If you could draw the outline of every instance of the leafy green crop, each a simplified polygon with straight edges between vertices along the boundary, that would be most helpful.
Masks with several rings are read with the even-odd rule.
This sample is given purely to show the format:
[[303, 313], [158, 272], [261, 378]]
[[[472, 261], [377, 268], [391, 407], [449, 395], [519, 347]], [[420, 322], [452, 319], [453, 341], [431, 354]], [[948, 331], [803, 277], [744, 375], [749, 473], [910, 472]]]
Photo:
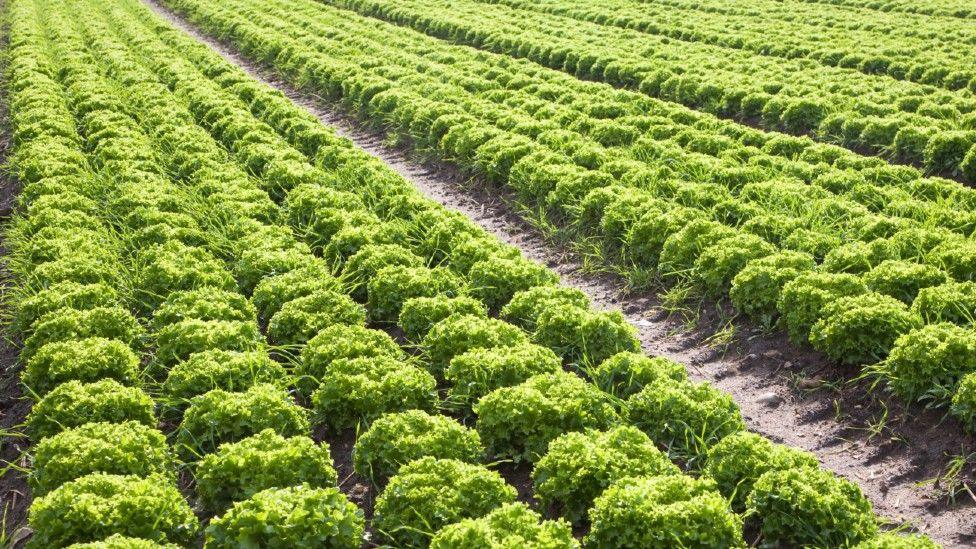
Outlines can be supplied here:
[[951, 400], [951, 410], [952, 415], [959, 419], [967, 430], [971, 432], [976, 431], [976, 373], [970, 373], [962, 378]]
[[785, 285], [807, 271], [812, 271], [815, 265], [813, 257], [805, 253], [792, 251], [785, 251], [748, 261], [732, 280], [729, 296], [734, 306], [740, 311], [764, 324], [770, 324], [777, 314], [777, 303]]
[[573, 549], [579, 547], [579, 542], [573, 537], [570, 525], [562, 520], [551, 521], [545, 520], [523, 503], [506, 503], [482, 517], [465, 519], [446, 526], [438, 531], [431, 540], [430, 549], [508, 549], [513, 548], [538, 549]]
[[187, 319], [233, 321], [245, 321], [254, 320], [256, 315], [254, 307], [248, 300], [238, 293], [212, 289], [172, 292], [167, 298], [153, 313], [153, 327], [157, 331], [161, 328]]
[[420, 297], [431, 297], [441, 294], [449, 296], [458, 295], [463, 285], [462, 280], [452, 271], [442, 268], [389, 266], [381, 269], [368, 281], [367, 288], [368, 299], [367, 306], [371, 319], [378, 322], [396, 322], [404, 303], [411, 298]]
[[619, 352], [640, 350], [640, 344], [636, 336], [636, 331], [623, 317], [619, 311], [599, 312], [573, 305], [563, 304], [548, 307], [539, 317], [532, 338], [535, 343], [552, 349], [567, 362], [585, 366], [597, 364]]
[[18, 332], [25, 333], [29, 331], [37, 321], [49, 313], [64, 309], [87, 310], [99, 307], [108, 307], [118, 303], [118, 294], [114, 288], [103, 282], [84, 284], [72, 281], [63, 281], [54, 284], [19, 302], [16, 313], [14, 323], [15, 328]]
[[322, 330], [306, 344], [302, 351], [300, 364], [296, 367], [297, 385], [302, 394], [310, 395], [328, 375], [333, 364], [343, 359], [386, 357], [393, 359], [404, 359], [405, 355], [395, 341], [386, 332], [368, 329], [357, 325], [334, 325]]
[[619, 426], [605, 431], [590, 430], [566, 433], [550, 442], [547, 453], [537, 462], [532, 474], [535, 492], [544, 508], [555, 510], [556, 514], [575, 523], [584, 519], [595, 498], [615, 481], [627, 477], [680, 474], [680, 470], [655, 445], [643, 432], [631, 426]]
[[931, 324], [942, 322], [950, 322], [961, 325], [971, 325], [976, 324], [976, 282], [968, 281], [964, 282], [952, 282], [920, 289], [912, 304], [911, 310], [920, 316], [926, 324]]
[[354, 302], [350, 297], [332, 290], [316, 290], [311, 294], [288, 301], [270, 318], [267, 331], [269, 340], [277, 344], [285, 345], [306, 343], [321, 330], [337, 324], [360, 325], [365, 324], [366, 312], [362, 306]]
[[320, 291], [340, 291], [340, 282], [333, 277], [330, 269], [322, 262], [313, 262], [302, 267], [280, 274], [263, 278], [253, 290], [252, 301], [262, 319], [268, 320], [281, 310], [285, 304], [297, 298], [307, 296]]
[[34, 532], [29, 546], [38, 548], [64, 546], [72, 543], [96, 541], [115, 534], [183, 545], [191, 542], [199, 526], [196, 518], [170, 478], [155, 475], [144, 478], [96, 473], [69, 482], [33, 502], [29, 519]]
[[40, 441], [34, 451], [34, 471], [30, 478], [32, 488], [36, 496], [41, 496], [70, 481], [94, 472], [145, 477], [155, 474], [175, 481], [172, 455], [161, 432], [134, 421], [122, 423], [87, 423], [79, 427], [68, 429]]
[[408, 411], [383, 415], [370, 425], [357, 439], [353, 454], [354, 467], [357, 473], [380, 484], [397, 473], [401, 466], [419, 458], [429, 456], [439, 459], [453, 459], [470, 463], [480, 463], [484, 453], [478, 434], [448, 417], [429, 414], [420, 410]]
[[478, 399], [498, 388], [517, 385], [537, 374], [558, 372], [561, 368], [561, 360], [549, 349], [528, 343], [518, 345], [488, 348], [476, 348], [454, 357], [445, 371], [444, 378], [450, 385], [447, 396], [447, 405], [468, 411]]
[[84, 310], [67, 309], [50, 313], [37, 321], [31, 336], [26, 339], [21, 355], [24, 360], [28, 360], [42, 347], [50, 343], [93, 337], [118, 340], [130, 346], [137, 345], [145, 332], [130, 312], [119, 307], [97, 307], [92, 309]]
[[534, 330], [538, 320], [544, 311], [558, 304], [566, 304], [584, 308], [589, 306], [589, 299], [583, 292], [575, 288], [554, 285], [536, 286], [536, 287], [516, 293], [500, 312], [500, 317], [505, 320], [530, 331]]
[[180, 453], [186, 457], [201, 456], [216, 451], [222, 443], [238, 441], [270, 428], [282, 436], [307, 435], [310, 431], [307, 411], [296, 404], [285, 390], [269, 384], [257, 384], [241, 392], [228, 392], [218, 388], [193, 398], [178, 429], [176, 441]]
[[622, 399], [626, 399], [639, 392], [646, 386], [660, 379], [671, 379], [679, 382], [687, 378], [687, 374], [684, 366], [663, 357], [650, 357], [635, 352], [625, 351], [611, 356], [592, 369], [587, 372], [594, 382], [601, 390]]
[[730, 396], [705, 383], [698, 384], [687, 381], [675, 381], [669, 378], [661, 378], [647, 385], [639, 392], [631, 396], [626, 402], [625, 407], [628, 420], [647, 434], [657, 443], [666, 448], [672, 458], [688, 461], [691, 468], [700, 468], [709, 448], [724, 437], [744, 430], [745, 426], [739, 410]]
[[235, 281], [219, 261], [202, 248], [190, 247], [176, 241], [170, 241], [164, 244], [145, 250], [138, 258], [139, 263], [133, 284], [136, 289], [136, 296], [143, 310], [148, 311], [154, 310], [170, 293], [175, 291], [208, 288], [230, 290], [236, 287]]
[[888, 355], [897, 337], [921, 325], [921, 320], [912, 314], [902, 302], [889, 296], [875, 293], [869, 293], [861, 295], [840, 298], [824, 306], [820, 313], [820, 320], [811, 328], [810, 343], [831, 358], [849, 364], [859, 364], [874, 363]]
[[424, 266], [423, 259], [403, 246], [391, 244], [370, 244], [363, 247], [345, 263], [343, 273], [355, 287], [352, 294], [359, 301], [365, 301], [367, 297], [367, 283], [375, 277], [380, 270], [389, 267], [419, 268]]
[[426, 353], [430, 370], [439, 376], [448, 366], [453, 358], [473, 349], [484, 348], [507, 347], [528, 343], [528, 336], [519, 328], [499, 320], [472, 315], [454, 315], [435, 324], [423, 339], [422, 346]]
[[[8, 236], [12, 310], [28, 346], [22, 358], [42, 399], [30, 421], [74, 442], [52, 461], [102, 447], [89, 465], [145, 466], [118, 454], [130, 445], [74, 438], [79, 418], [155, 426], [154, 403], [136, 384], [160, 390], [159, 414], [183, 456], [198, 480], [185, 485], [205, 510], [275, 485], [212, 522], [208, 545], [358, 546], [365, 542], [425, 545], [443, 529], [445, 546], [574, 546], [567, 523], [548, 523], [513, 501], [513, 491], [485, 468], [464, 469], [488, 488], [458, 495], [460, 472], [430, 468], [417, 483], [390, 482], [386, 527], [364, 540], [361, 514], [335, 490], [312, 487], [335, 483], [327, 449], [310, 442], [307, 416], [285, 386], [333, 432], [358, 427], [357, 467], [388, 475], [418, 456], [480, 458], [475, 433], [434, 412], [443, 393], [453, 411], [474, 412], [489, 454], [559, 462], [567, 480], [536, 490], [580, 517], [608, 482], [588, 465], [622, 476], [650, 464], [673, 470], [654, 442], [694, 472], [710, 466], [718, 480], [660, 480], [604, 506], [604, 515], [633, 510], [632, 523], [605, 521], [592, 531], [592, 546], [623, 532], [638, 546], [742, 546], [741, 525], [722, 498], [779, 458], [779, 446], [736, 445], [743, 423], [734, 404], [708, 385], [690, 384], [679, 365], [643, 356], [633, 330], [617, 312], [596, 312], [581, 291], [557, 286], [557, 275], [485, 232], [465, 214], [444, 208], [307, 112], [130, 0], [13, 1], [9, 7], [11, 171], [25, 185]], [[634, 288], [680, 281], [676, 294], [730, 296], [737, 311], [771, 324], [779, 312], [794, 337], [842, 358], [867, 350], [873, 355], [929, 320], [970, 324], [967, 288], [956, 284], [973, 279], [976, 192], [952, 181], [814, 140], [867, 148], [968, 177], [975, 155], [973, 126], [972, 71], [945, 69], [930, 32], [906, 39], [918, 56], [876, 49], [858, 18], [840, 50], [814, 54], [803, 45], [841, 43], [835, 30], [820, 38], [789, 36], [732, 6], [717, 30], [714, 15], [674, 6], [631, 6], [620, 0], [581, 7], [565, 0], [477, 2], [470, 0], [263, 0], [166, 0], [203, 29], [236, 45], [242, 54], [277, 67], [285, 80], [362, 115], [396, 141], [490, 183], [489, 194], [512, 192], [518, 212], [555, 241], [573, 245], [584, 267], [622, 274]], [[965, 419], [972, 390], [962, 382], [953, 411]], [[856, 72], [886, 74], [893, 84], [882, 91]], [[65, 458], [66, 478], [87, 472], [81, 462]], [[762, 130], [707, 113], [759, 122]], [[560, 371], [564, 364], [594, 381]], [[842, 318], [852, 303], [861, 317]]]
[[821, 318], [822, 310], [828, 304], [842, 297], [860, 295], [867, 291], [866, 285], [854, 275], [812, 272], [798, 276], [784, 285], [777, 303], [777, 309], [783, 317], [783, 321], [793, 342], [802, 343], [808, 340], [812, 326]]
[[704, 249], [695, 261], [693, 267], [693, 273], [707, 292], [713, 295], [721, 295], [727, 293], [734, 278], [750, 261], [770, 256], [776, 251], [775, 247], [759, 236], [748, 234], [740, 234], [722, 239]]
[[421, 341], [435, 324], [453, 315], [471, 315], [487, 317], [487, 310], [484, 304], [476, 299], [467, 296], [451, 297], [444, 294], [431, 297], [416, 297], [408, 299], [404, 302], [399, 316], [398, 323], [407, 338], [411, 341]]
[[877, 526], [870, 502], [864, 497], [857, 485], [820, 469], [803, 468], [770, 471], [757, 478], [747, 499], [748, 514], [757, 518], [761, 523], [761, 531], [766, 541], [794, 546], [842, 546], [856, 543], [869, 538], [877, 532]]
[[102, 540], [85, 543], [77, 543], [67, 546], [71, 549], [178, 549], [178, 545], [166, 543], [162, 543], [140, 538], [127, 537], [118, 534], [114, 534]]
[[27, 419], [28, 428], [33, 440], [37, 441], [56, 434], [68, 428], [77, 427], [90, 422], [122, 423], [128, 421], [135, 421], [154, 428], [157, 422], [154, 411], [154, 403], [150, 396], [139, 388], [123, 386], [113, 379], [104, 379], [99, 381], [86, 384], [78, 381], [68, 381], [56, 387], [35, 404]]
[[196, 489], [201, 505], [209, 511], [221, 512], [233, 503], [246, 500], [258, 492], [269, 488], [293, 486], [305, 483], [314, 486], [334, 486], [338, 479], [327, 444], [317, 444], [305, 436], [284, 437], [269, 428], [238, 442], [222, 444], [215, 453], [207, 454], [199, 463], [195, 471]]
[[537, 461], [544, 454], [550, 442], [563, 433], [588, 429], [607, 429], [620, 419], [608, 396], [572, 373], [561, 372], [534, 375], [519, 385], [497, 389], [480, 399], [474, 406], [474, 413], [478, 416], [477, 429], [491, 456], [509, 456], [517, 460]]
[[211, 521], [206, 530], [205, 546], [219, 548], [235, 548], [246, 542], [256, 546], [279, 549], [294, 548], [316, 548], [323, 547], [349, 549], [360, 547], [365, 527], [362, 511], [354, 504], [348, 501], [337, 488], [315, 488], [303, 485], [283, 488], [272, 488], [259, 492], [250, 498], [237, 503], [225, 514]]
[[944, 272], [933, 266], [904, 261], [886, 260], [864, 275], [864, 281], [869, 289], [898, 299], [910, 305], [914, 301], [920, 290], [928, 287], [937, 286], [946, 282], [948, 278]]
[[149, 371], [153, 377], [159, 377], [168, 369], [198, 353], [213, 350], [244, 352], [252, 351], [261, 352], [266, 347], [256, 321], [235, 321], [187, 319], [166, 326], [156, 333], [156, 352]]
[[718, 492], [713, 481], [680, 475], [627, 478], [616, 482], [598, 497], [590, 513], [591, 529], [584, 542], [587, 547], [603, 548], [626, 547], [660, 548], [683, 547], [746, 547], [742, 530], [742, 519], [730, 510], [726, 501]]
[[734, 510], [741, 512], [745, 510], [746, 500], [751, 493], [754, 484], [761, 475], [769, 471], [807, 467], [816, 469], [820, 465], [815, 456], [806, 452], [774, 443], [754, 433], [743, 431], [726, 436], [709, 449], [707, 463], [703, 472], [717, 483], [719, 491], [730, 500]]
[[139, 359], [129, 346], [120, 341], [102, 338], [83, 338], [50, 343], [42, 346], [28, 362], [20, 380], [34, 393], [42, 397], [61, 383], [72, 380], [88, 383], [104, 379], [113, 379], [124, 385], [134, 385], [139, 375]]
[[171, 368], [162, 386], [163, 391], [167, 396], [178, 399], [189, 399], [215, 389], [221, 389], [232, 392], [245, 390], [257, 384], [264, 383], [284, 385], [288, 382], [288, 377], [284, 368], [262, 351], [230, 351], [215, 349], [195, 353]]
[[534, 287], [555, 285], [558, 281], [557, 275], [542, 265], [522, 258], [516, 259], [492, 258], [473, 264], [468, 275], [472, 295], [485, 303], [489, 310], [498, 311], [504, 306], [519, 292], [528, 290]]
[[449, 459], [436, 459], [432, 457], [424, 457], [403, 466], [382, 492], [376, 502], [373, 526], [382, 540], [400, 547], [426, 547], [434, 534], [444, 526], [469, 518], [479, 518], [504, 504], [516, 502], [516, 490], [507, 484], [499, 474], [484, 467]]
[[907, 401], [915, 401], [933, 398], [940, 400], [953, 392], [963, 376], [976, 370], [976, 334], [972, 330], [947, 323], [925, 325], [898, 337], [882, 367], [889, 388]]
[[318, 420], [337, 430], [356, 426], [361, 422], [368, 422], [385, 413], [403, 411], [412, 409], [433, 410], [437, 402], [436, 381], [430, 373], [405, 361], [385, 356], [375, 356], [337, 360], [332, 362], [318, 389], [313, 393], [311, 398]]

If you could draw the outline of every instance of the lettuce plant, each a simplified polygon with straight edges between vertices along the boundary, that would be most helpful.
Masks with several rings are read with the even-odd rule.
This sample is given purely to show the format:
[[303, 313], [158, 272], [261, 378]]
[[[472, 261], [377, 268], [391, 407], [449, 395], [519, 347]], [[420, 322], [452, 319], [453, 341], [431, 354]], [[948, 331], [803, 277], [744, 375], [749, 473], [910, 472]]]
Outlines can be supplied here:
[[498, 311], [511, 300], [516, 293], [527, 290], [533, 287], [555, 285], [558, 281], [558, 277], [555, 273], [544, 266], [524, 258], [513, 259], [497, 258], [491, 258], [474, 264], [468, 274], [468, 278], [472, 295], [484, 302], [490, 311]]
[[757, 479], [747, 500], [747, 514], [758, 518], [763, 537], [766, 541], [791, 546], [811, 546], [828, 547], [854, 545], [875, 535], [878, 528], [871, 504], [854, 483], [837, 477], [825, 470], [808, 468], [795, 468], [783, 470], [770, 470]]
[[775, 443], [757, 434], [743, 431], [726, 436], [709, 449], [707, 461], [703, 473], [715, 481], [720, 492], [730, 500], [734, 510], [741, 512], [745, 510], [746, 500], [752, 491], [755, 481], [764, 473], [774, 470], [785, 470], [797, 468], [819, 468], [819, 463], [815, 456], [807, 452]]
[[444, 374], [445, 379], [450, 385], [447, 395], [447, 404], [461, 410], [469, 411], [474, 402], [495, 389], [517, 385], [537, 374], [558, 372], [561, 368], [561, 360], [550, 349], [528, 343], [513, 346], [486, 348], [475, 348], [452, 358]]
[[405, 359], [405, 355], [399, 346], [386, 332], [364, 328], [363, 326], [338, 324], [324, 329], [311, 339], [302, 350], [300, 362], [296, 368], [296, 384], [303, 395], [310, 395], [327, 375], [333, 363], [342, 359], [385, 357], [398, 360]]
[[841, 298], [823, 307], [818, 322], [812, 327], [809, 339], [814, 348], [823, 352], [830, 358], [849, 364], [874, 363], [886, 357], [899, 336], [921, 325], [921, 319], [911, 313], [904, 303], [890, 296], [874, 293]]
[[202, 456], [216, 451], [221, 444], [238, 441], [270, 428], [282, 436], [309, 435], [310, 428], [306, 410], [298, 406], [284, 389], [268, 384], [257, 384], [241, 392], [228, 392], [221, 389], [215, 389], [193, 398], [177, 431], [176, 444], [184, 457]]
[[620, 352], [626, 351], [639, 352], [640, 343], [636, 336], [636, 331], [623, 317], [619, 311], [598, 312], [590, 309], [565, 304], [548, 307], [539, 317], [532, 338], [533, 342], [551, 349], [565, 361], [585, 367], [596, 364]]
[[573, 537], [571, 526], [563, 520], [545, 520], [523, 503], [507, 503], [479, 518], [468, 518], [446, 526], [438, 531], [430, 540], [430, 549], [501, 549], [518, 547], [528, 549], [577, 549], [580, 543]]
[[336, 488], [302, 485], [282, 488], [269, 488], [233, 505], [225, 514], [211, 521], [205, 532], [205, 546], [217, 548], [237, 548], [243, 539], [258, 546], [279, 549], [294, 548], [309, 549], [323, 547], [353, 549], [361, 546], [365, 527], [362, 510], [352, 503]]
[[337, 278], [333, 277], [331, 269], [322, 261], [314, 261], [303, 266], [284, 273], [265, 277], [255, 286], [251, 299], [261, 319], [266, 321], [273, 317], [287, 303], [297, 298], [307, 296], [320, 291], [340, 291], [343, 287]]
[[367, 305], [370, 317], [373, 321], [391, 323], [396, 321], [404, 304], [408, 299], [416, 297], [431, 297], [441, 294], [449, 296], [458, 296], [465, 283], [458, 275], [448, 269], [440, 267], [435, 268], [391, 266], [379, 270], [367, 283], [368, 300]]
[[965, 429], [970, 432], [976, 432], [976, 373], [969, 373], [962, 378], [952, 397], [951, 404], [950, 413], [962, 422]]
[[888, 386], [892, 391], [909, 401], [932, 399], [939, 403], [947, 399], [955, 390], [961, 378], [973, 370], [976, 359], [976, 332], [969, 328], [964, 328], [948, 323], [926, 325], [908, 332], [898, 337], [882, 367]]
[[389, 483], [377, 499], [372, 524], [381, 540], [399, 547], [427, 547], [431, 536], [441, 528], [464, 519], [482, 517], [504, 504], [516, 502], [516, 492], [499, 474], [484, 467], [455, 460], [424, 457], [404, 465]]
[[529, 337], [517, 327], [499, 320], [473, 315], [454, 315], [435, 324], [422, 341], [422, 347], [426, 354], [430, 370], [439, 376], [449, 364], [453, 358], [473, 349], [514, 346], [527, 343]]
[[243, 351], [209, 350], [191, 354], [188, 358], [172, 367], [162, 385], [163, 392], [171, 398], [187, 400], [215, 389], [221, 389], [231, 392], [240, 392], [260, 383], [287, 385], [289, 378], [284, 367], [270, 358], [265, 351]]
[[745, 548], [742, 519], [731, 511], [726, 500], [717, 490], [714, 482], [708, 479], [696, 479], [682, 475], [657, 476], [625, 478], [614, 483], [596, 499], [590, 514], [591, 529], [584, 542], [587, 547], [606, 549], [621, 547], [664, 548], [681, 547], [716, 547]]
[[124, 385], [134, 385], [139, 375], [140, 363], [139, 358], [130, 347], [121, 341], [96, 337], [55, 342], [42, 346], [28, 362], [21, 376], [21, 381], [29, 388], [32, 393], [42, 397], [61, 383], [72, 380], [88, 383], [106, 379], [113, 379]]
[[44, 496], [33, 501], [29, 513], [29, 521], [34, 532], [29, 545], [36, 548], [68, 546], [73, 543], [97, 541], [114, 534], [182, 545], [191, 543], [199, 526], [197, 519], [171, 479], [165, 476], [153, 475], [146, 477], [94, 473], [66, 483]]
[[163, 434], [155, 429], [134, 421], [128, 421], [123, 423], [87, 423], [79, 427], [68, 429], [40, 441], [34, 449], [34, 470], [29, 480], [35, 497], [41, 496], [69, 481], [95, 472], [146, 477], [155, 474], [175, 480], [173, 459]]
[[404, 303], [399, 315], [398, 324], [403, 331], [408, 340], [418, 342], [422, 340], [434, 325], [452, 315], [471, 315], [487, 317], [487, 309], [483, 303], [474, 298], [466, 296], [451, 297], [446, 295], [439, 295], [431, 297], [418, 297], [407, 299]]
[[303, 344], [313, 337], [321, 330], [337, 324], [356, 325], [364, 325], [366, 318], [366, 310], [346, 295], [332, 290], [318, 290], [308, 295], [294, 299], [286, 303], [269, 320], [267, 331], [268, 339], [275, 344], [286, 345]]
[[480, 399], [474, 406], [474, 412], [478, 417], [476, 427], [490, 455], [510, 457], [516, 460], [536, 461], [545, 454], [550, 442], [565, 432], [609, 428], [621, 419], [607, 395], [574, 374], [560, 371], [555, 373], [538, 374], [515, 386], [499, 388]]
[[124, 386], [112, 379], [106, 379], [86, 384], [79, 381], [69, 381], [57, 386], [34, 405], [27, 419], [28, 430], [33, 440], [37, 441], [56, 434], [68, 428], [77, 427], [90, 422], [122, 423], [128, 421], [135, 421], [150, 427], [155, 427], [157, 422], [152, 398], [142, 389]]
[[256, 493], [269, 488], [294, 486], [305, 483], [321, 487], [334, 486], [338, 480], [327, 443], [317, 444], [310, 438], [303, 436], [284, 437], [270, 428], [236, 442], [222, 444], [215, 453], [207, 454], [200, 462], [195, 470], [196, 490], [200, 503], [206, 510], [219, 512], [227, 508], [234, 502], [244, 501]]
[[555, 285], [548, 285], [544, 286], [538, 286], [516, 293], [508, 303], [501, 309], [500, 317], [529, 331], [533, 331], [539, 318], [545, 310], [559, 304], [573, 305], [582, 308], [589, 307], [589, 300], [583, 292], [575, 288]]
[[697, 383], [662, 378], [646, 386], [627, 400], [625, 406], [629, 421], [649, 435], [655, 442], [667, 449], [670, 456], [688, 462], [687, 466], [693, 469], [701, 467], [702, 461], [710, 447], [724, 437], [744, 430], [745, 426], [739, 408], [728, 394], [719, 391], [707, 383]]
[[629, 351], [624, 351], [611, 356], [587, 372], [597, 386], [603, 391], [622, 399], [626, 399], [639, 392], [646, 386], [660, 379], [671, 379], [680, 382], [688, 377], [684, 366], [664, 357], [649, 357], [641, 353]]
[[479, 436], [476, 432], [445, 416], [429, 414], [421, 410], [406, 410], [408, 411], [383, 415], [371, 424], [357, 439], [353, 453], [354, 466], [357, 473], [380, 484], [397, 473], [401, 466], [419, 458], [429, 456], [441, 459], [454, 459], [470, 463], [478, 463], [482, 459], [484, 452]]
[[663, 454], [649, 437], [638, 429], [630, 426], [617, 426], [605, 431], [589, 430], [582, 432], [571, 432], [560, 436], [550, 442], [547, 453], [536, 463], [532, 476], [536, 495], [544, 507], [555, 511], [557, 515], [575, 523], [584, 519], [595, 498], [614, 482], [625, 477], [650, 476], [680, 474], [680, 469]]
[[385, 356], [376, 356], [337, 360], [333, 362], [317, 390], [312, 394], [311, 399], [318, 420], [336, 430], [353, 427], [362, 422], [369, 422], [383, 414], [414, 409], [433, 410], [437, 402], [436, 381], [430, 373], [408, 362]]

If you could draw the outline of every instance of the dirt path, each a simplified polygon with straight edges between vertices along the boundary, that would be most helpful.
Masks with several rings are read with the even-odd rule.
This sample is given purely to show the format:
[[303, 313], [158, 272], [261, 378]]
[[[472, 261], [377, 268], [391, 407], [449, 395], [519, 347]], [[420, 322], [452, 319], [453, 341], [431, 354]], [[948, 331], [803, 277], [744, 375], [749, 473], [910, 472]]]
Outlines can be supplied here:
[[[30, 409], [30, 402], [22, 393], [19, 381], [20, 371], [18, 359], [19, 343], [12, 334], [7, 333], [6, 326], [0, 326], [0, 531], [11, 547], [16, 545], [25, 538], [29, 531], [21, 527], [25, 524], [31, 497], [24, 468], [28, 465], [26, 450], [29, 444], [27, 438], [22, 435], [22, 426]], [[7, 165], [10, 148], [10, 126], [7, 107], [7, 97], [6, 81], [0, 84], [0, 238], [16, 207], [16, 198], [20, 190], [19, 183], [9, 172]], [[5, 242], [0, 240], [0, 318], [6, 318], [11, 311], [3, 310], [10, 306], [3, 297], [14, 282], [3, 261], [8, 252]], [[8, 29], [5, 20], [0, 31], [0, 50], [6, 51], [9, 43]], [[6, 74], [6, 56], [0, 60], [0, 74]], [[6, 2], [0, 1], [0, 11], [6, 10]]]
[[[434, 200], [462, 212], [499, 239], [519, 247], [526, 256], [546, 264], [561, 275], [564, 283], [584, 290], [598, 308], [621, 309], [638, 330], [645, 350], [687, 364], [691, 378], [708, 381], [735, 396], [750, 428], [774, 440], [815, 452], [825, 467], [858, 482], [875, 505], [877, 512], [890, 520], [909, 522], [950, 548], [970, 546], [976, 541], [976, 502], [963, 490], [950, 505], [943, 493], [948, 482], [925, 483], [946, 471], [952, 458], [976, 446], [972, 437], [962, 437], [959, 425], [936, 414], [914, 410], [909, 415], [893, 399], [869, 395], [864, 384], [837, 385], [820, 381], [850, 378], [853, 373], [826, 362], [819, 354], [792, 346], [781, 333], [770, 334], [751, 327], [748, 322], [736, 320], [737, 332], [730, 342], [717, 347], [712, 336], [725, 325], [728, 311], [706, 310], [694, 331], [687, 331], [682, 320], [666, 313], [653, 295], [623, 295], [624, 282], [614, 276], [583, 273], [573, 254], [557, 249], [516, 214], [506, 202], [504, 191], [460, 175], [453, 167], [414, 160], [405, 151], [386, 145], [385, 136], [308, 92], [296, 90], [266, 68], [249, 61], [232, 48], [204, 35], [155, 0], [144, 0], [152, 9], [181, 29], [205, 43], [258, 80], [276, 88], [364, 150], [375, 155]], [[972, 463], [963, 468], [962, 479], [972, 474]]]

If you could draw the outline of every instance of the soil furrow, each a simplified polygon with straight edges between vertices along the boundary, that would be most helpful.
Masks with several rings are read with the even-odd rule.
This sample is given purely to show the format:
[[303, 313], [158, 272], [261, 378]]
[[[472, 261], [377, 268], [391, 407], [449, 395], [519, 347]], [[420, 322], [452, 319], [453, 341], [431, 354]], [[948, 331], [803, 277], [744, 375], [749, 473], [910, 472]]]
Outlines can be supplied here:
[[[962, 436], [961, 427], [938, 412], [904, 408], [895, 398], [868, 391], [868, 382], [831, 383], [836, 380], [853, 378], [857, 373], [832, 364], [817, 353], [791, 345], [783, 333], [764, 331], [741, 319], [734, 319], [735, 334], [727, 339], [731, 310], [707, 303], [697, 314], [693, 330], [679, 315], [669, 314], [654, 294], [624, 294], [625, 281], [615, 276], [584, 270], [578, 256], [551, 243], [514, 211], [503, 190], [464, 175], [452, 166], [413, 158], [405, 148], [391, 145], [386, 135], [310, 92], [293, 88], [268, 68], [251, 62], [227, 45], [209, 37], [155, 0], [144, 0], [158, 14], [207, 45], [255, 78], [277, 89], [364, 150], [377, 157], [437, 202], [462, 212], [500, 240], [519, 247], [527, 257], [540, 261], [561, 274], [563, 283], [584, 290], [599, 308], [620, 309], [638, 330], [645, 350], [687, 364], [691, 378], [710, 382], [733, 395], [751, 429], [771, 439], [814, 452], [826, 468], [858, 482], [882, 516], [897, 522], [908, 522], [948, 547], [966, 547], [976, 543], [976, 503], [964, 489], [950, 503], [944, 492], [953, 485], [947, 480], [927, 483], [947, 470], [952, 459], [976, 449], [973, 437]], [[973, 464], [968, 463], [958, 481], [972, 477]]]
[[[22, 428], [31, 407], [31, 401], [24, 395], [19, 380], [21, 367], [18, 357], [20, 343], [4, 323], [0, 329], [0, 539], [6, 539], [11, 547], [26, 538], [27, 530], [21, 528], [26, 521], [28, 509], [32, 500], [25, 471], [29, 465], [28, 442]], [[5, 262], [9, 251], [4, 240], [6, 229], [16, 208], [20, 185], [8, 168], [11, 133], [8, 109], [7, 83], [0, 84], [0, 319], [8, 319], [12, 314], [7, 294], [15, 284]], [[0, 29], [0, 50], [6, 51], [9, 45], [9, 30], [5, 21]], [[0, 74], [7, 73], [6, 56], [0, 59]], [[0, 11], [6, 10], [6, 2], [0, 0]]]

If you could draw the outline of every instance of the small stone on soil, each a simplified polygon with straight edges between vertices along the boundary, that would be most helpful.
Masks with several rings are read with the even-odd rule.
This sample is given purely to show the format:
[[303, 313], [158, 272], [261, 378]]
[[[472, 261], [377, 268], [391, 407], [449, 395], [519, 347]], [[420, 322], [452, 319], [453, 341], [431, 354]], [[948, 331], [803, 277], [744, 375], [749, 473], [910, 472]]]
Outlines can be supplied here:
[[817, 378], [802, 378], [797, 384], [798, 389], [803, 390], [813, 390], [818, 388], [822, 385], [823, 381]]
[[349, 491], [348, 496], [351, 501], [356, 502], [360, 502], [365, 501], [367, 496], [369, 492], [369, 487], [364, 484], [355, 484]]

